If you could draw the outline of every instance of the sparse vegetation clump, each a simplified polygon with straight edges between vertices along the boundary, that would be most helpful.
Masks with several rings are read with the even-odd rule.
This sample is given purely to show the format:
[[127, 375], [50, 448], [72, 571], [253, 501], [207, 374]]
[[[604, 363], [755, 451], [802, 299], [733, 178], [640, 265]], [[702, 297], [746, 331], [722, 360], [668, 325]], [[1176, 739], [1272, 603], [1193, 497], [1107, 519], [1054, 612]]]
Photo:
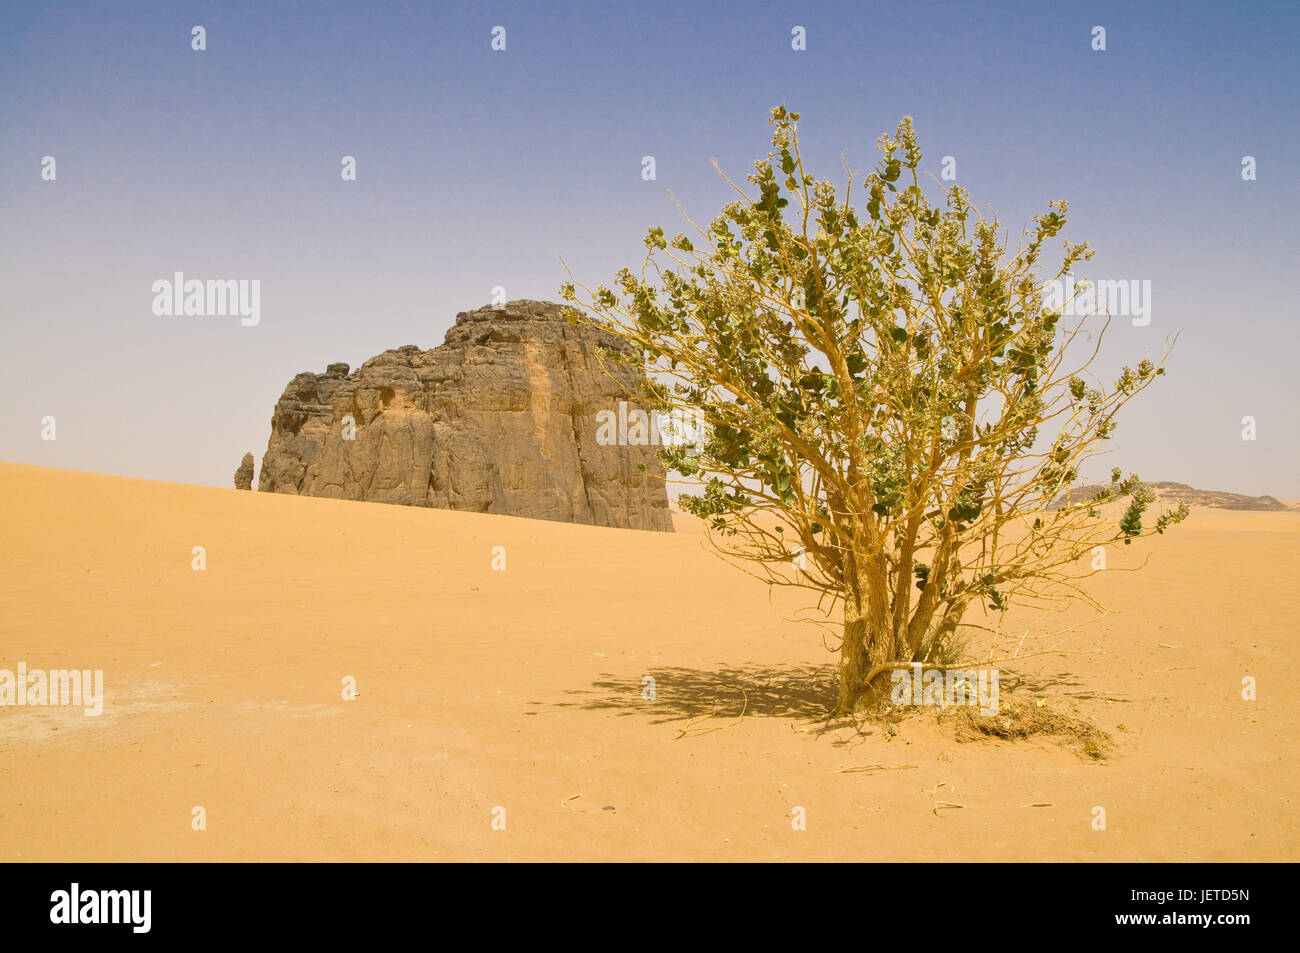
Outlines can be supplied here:
[[970, 741], [992, 738], [1008, 740], [1022, 740], [1037, 736], [1051, 737], [1064, 747], [1090, 759], [1103, 760], [1109, 756], [1114, 744], [1112, 736], [1088, 717], [1060, 711], [1042, 699], [1003, 698], [997, 714], [983, 716], [975, 709], [967, 707], [939, 708], [939, 719], [952, 725], [957, 741]]

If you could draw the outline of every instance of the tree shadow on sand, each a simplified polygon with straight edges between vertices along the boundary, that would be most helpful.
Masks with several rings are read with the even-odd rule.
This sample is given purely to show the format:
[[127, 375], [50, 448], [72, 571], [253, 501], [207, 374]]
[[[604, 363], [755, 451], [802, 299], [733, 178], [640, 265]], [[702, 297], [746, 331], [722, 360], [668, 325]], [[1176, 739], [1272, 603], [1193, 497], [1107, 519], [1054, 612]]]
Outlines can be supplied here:
[[827, 719], [837, 699], [837, 670], [835, 665], [781, 667], [750, 665], [709, 670], [672, 667], [650, 669], [643, 674], [653, 677], [654, 698], [643, 697], [648, 688], [642, 677], [620, 678], [609, 676], [592, 683], [591, 688], [565, 692], [572, 700], [552, 703], [549, 707], [612, 711], [621, 716], [649, 716], [654, 724], [703, 718], [776, 717], [807, 721]]
[[1001, 680], [1003, 690], [1015, 692], [1023, 691], [1034, 696], [1054, 696], [1080, 701], [1095, 701], [1128, 704], [1133, 700], [1122, 694], [1090, 688], [1074, 673], [1061, 671], [1053, 673], [1035, 673], [1027, 675], [1003, 673]]
[[[893, 709], [873, 716], [831, 716], [838, 695], [838, 670], [836, 664], [774, 667], [754, 664], [713, 669], [666, 667], [649, 669], [642, 675], [620, 678], [605, 673], [588, 688], [565, 691], [565, 701], [531, 702], [534, 708], [604, 710], [619, 716], [645, 717], [653, 724], [674, 723], [682, 737], [727, 727], [749, 717], [782, 718], [798, 723], [798, 729], [818, 737], [834, 732], [833, 745], [851, 745], [880, 729], [889, 738], [900, 722], [918, 711], [914, 708]], [[1009, 674], [1003, 689], [1016, 696], [1061, 695], [1078, 700], [1106, 700], [1126, 703], [1131, 699], [1087, 691], [1072, 673], [1063, 672], [1030, 678]], [[649, 687], [643, 680], [646, 675], [653, 677], [654, 698], [645, 697]], [[853, 727], [853, 737], [840, 737], [838, 729]]]

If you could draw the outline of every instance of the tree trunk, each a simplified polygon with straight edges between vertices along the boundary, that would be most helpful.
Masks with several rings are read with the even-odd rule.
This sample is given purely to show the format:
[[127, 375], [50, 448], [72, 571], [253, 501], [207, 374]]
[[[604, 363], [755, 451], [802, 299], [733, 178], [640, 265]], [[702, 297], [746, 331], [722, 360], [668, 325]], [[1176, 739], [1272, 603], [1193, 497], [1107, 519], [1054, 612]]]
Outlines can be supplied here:
[[845, 617], [839, 674], [839, 696], [835, 714], [840, 715], [848, 714], [853, 711], [863, 687], [869, 668], [869, 658], [867, 640], [868, 625], [865, 613], [855, 603], [854, 596], [848, 595], [845, 601]]
[[835, 713], [840, 715], [852, 713], [864, 692], [866, 677], [873, 666], [892, 661], [893, 641], [888, 609], [887, 584], [882, 574], [874, 575], [855, 566], [845, 574], [849, 584], [844, 596], [845, 615], [839, 675], [839, 696]]

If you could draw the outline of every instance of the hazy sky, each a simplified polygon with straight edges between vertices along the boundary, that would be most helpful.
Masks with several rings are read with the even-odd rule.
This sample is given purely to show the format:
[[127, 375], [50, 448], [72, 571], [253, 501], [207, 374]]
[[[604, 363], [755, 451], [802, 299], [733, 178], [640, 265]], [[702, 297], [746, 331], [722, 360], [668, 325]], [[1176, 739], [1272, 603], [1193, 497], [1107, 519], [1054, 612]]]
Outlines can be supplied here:
[[[959, 182], [1015, 233], [1054, 197], [1071, 201], [1070, 239], [1092, 241], [1098, 253], [1083, 275], [1151, 281], [1151, 324], [1118, 322], [1104, 359], [1135, 362], [1181, 330], [1168, 376], [1127, 408], [1106, 463], [1207, 488], [1300, 497], [1300, 336], [1290, 284], [1300, 272], [1296, 229], [1300, 207], [1300, 3], [616, 3], [222, 3], [5, 3], [0, 10], [0, 309], [5, 373], [0, 384], [0, 459], [227, 487], [244, 451], [265, 452], [273, 404], [293, 374], [343, 360], [354, 366], [390, 346], [439, 344], [457, 312], [485, 305], [498, 284], [513, 298], [558, 299], [562, 255], [592, 285], [641, 260], [646, 226], [680, 227], [668, 188], [698, 220], [709, 220], [728, 196], [708, 160], [742, 178], [769, 146], [768, 108], [782, 102], [802, 114], [801, 137], [812, 170], [840, 179], [842, 150], [857, 170], [875, 164], [875, 138], [912, 114], [931, 170], [953, 155]], [[261, 323], [241, 328], [238, 318], [155, 316], [151, 285], [179, 270], [189, 277], [260, 279]], [[357, 157], [357, 181], [340, 180], [342, 156]], [[206, 27], [206, 52], [191, 50], [192, 26]], [[641, 180], [642, 156], [655, 156], [657, 181]], [[1256, 157], [1258, 181], [1242, 181], [1244, 155]], [[41, 418], [56, 417], [57, 440], [41, 440]], [[807, 50], [791, 50], [792, 27], [806, 28]], [[1240, 438], [1245, 415], [1257, 418], [1257, 440]], [[1095, 25], [1106, 27], [1106, 51], [1090, 49]], [[506, 27], [506, 51], [489, 48], [496, 25]], [[40, 178], [45, 155], [56, 158], [56, 181]]]

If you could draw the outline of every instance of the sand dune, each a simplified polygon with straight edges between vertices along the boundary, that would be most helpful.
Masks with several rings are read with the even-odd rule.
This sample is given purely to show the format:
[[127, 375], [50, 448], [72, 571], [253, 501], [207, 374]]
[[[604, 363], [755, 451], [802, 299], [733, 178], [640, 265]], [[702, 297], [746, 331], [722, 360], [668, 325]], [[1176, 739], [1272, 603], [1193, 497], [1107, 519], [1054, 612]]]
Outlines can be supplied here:
[[[1294, 802], [1300, 513], [1201, 511], [1155, 544], [1145, 573], [1103, 575], [1097, 593], [1115, 612], [1075, 636], [1071, 647], [1104, 652], [1021, 662], [1025, 690], [1094, 716], [1118, 741], [1111, 760], [1091, 763], [1048, 741], [962, 743], [924, 715], [902, 721], [895, 735], [819, 730], [818, 714], [831, 660], [814, 628], [788, 621], [805, 597], [768, 591], [712, 556], [691, 517], [677, 516], [678, 535], [616, 530], [483, 515], [223, 490], [1, 464], [0, 493], [6, 501], [0, 599], [0, 667], [103, 669], [107, 700], [99, 718], [63, 707], [0, 707], [0, 857], [7, 860], [280, 859], [801, 859], [1298, 860], [1300, 835]], [[1258, 678], [1258, 701], [1241, 700], [1241, 678]], [[193, 546], [206, 548], [206, 571], [191, 569]], [[792, 830], [793, 807], [806, 808], [807, 830]], [[1107, 830], [1091, 829], [1095, 806], [1106, 808]], [[656, 678], [656, 700], [642, 699], [643, 676]], [[358, 699], [340, 697], [344, 678], [356, 678]], [[191, 829], [193, 807], [205, 808], [206, 830]], [[505, 808], [506, 830], [492, 830], [493, 808]], [[495, 546], [505, 547], [506, 570], [492, 569]], [[1114, 565], [1133, 564], [1140, 553], [1118, 552]], [[965, 805], [935, 815], [935, 799]], [[875, 773], [842, 769], [870, 764], [892, 767]]]

